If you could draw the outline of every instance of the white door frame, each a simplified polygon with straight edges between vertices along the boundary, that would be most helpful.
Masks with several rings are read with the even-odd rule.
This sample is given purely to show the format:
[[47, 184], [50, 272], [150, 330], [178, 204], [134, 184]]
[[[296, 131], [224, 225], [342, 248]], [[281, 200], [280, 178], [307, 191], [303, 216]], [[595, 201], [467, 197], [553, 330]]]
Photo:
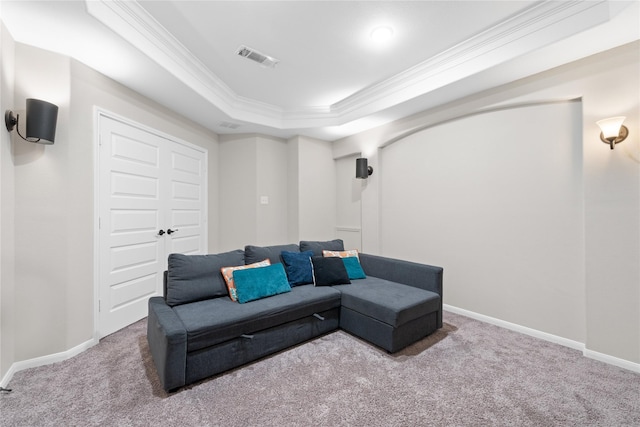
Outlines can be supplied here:
[[203, 208], [204, 212], [203, 218], [204, 248], [204, 253], [208, 252], [208, 149], [188, 142], [163, 132], [127, 118], [97, 106], [94, 106], [94, 130], [93, 134], [94, 160], [94, 201], [93, 248], [94, 254], [93, 259], [94, 321], [93, 339], [97, 343], [100, 338], [100, 264], [99, 256], [100, 254], [100, 193], [100, 128], [101, 118], [109, 118], [140, 129], [160, 137], [204, 153], [205, 169], [205, 178], [204, 183], [205, 187]]

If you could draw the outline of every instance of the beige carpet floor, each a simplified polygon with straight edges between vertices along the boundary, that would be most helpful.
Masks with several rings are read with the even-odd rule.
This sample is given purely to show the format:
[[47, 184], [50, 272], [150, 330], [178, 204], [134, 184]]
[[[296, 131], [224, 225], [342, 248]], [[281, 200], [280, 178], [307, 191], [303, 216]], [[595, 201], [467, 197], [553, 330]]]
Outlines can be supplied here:
[[150, 357], [145, 335], [146, 319], [102, 340], [100, 344], [65, 362], [18, 372], [11, 382], [12, 393], [0, 394], [0, 426], [409, 426], [640, 426], [640, 375], [583, 357], [580, 352], [450, 313], [445, 313], [445, 327], [434, 334], [396, 354], [391, 355], [342, 331], [332, 333], [249, 365], [195, 384], [168, 395], [162, 391]]

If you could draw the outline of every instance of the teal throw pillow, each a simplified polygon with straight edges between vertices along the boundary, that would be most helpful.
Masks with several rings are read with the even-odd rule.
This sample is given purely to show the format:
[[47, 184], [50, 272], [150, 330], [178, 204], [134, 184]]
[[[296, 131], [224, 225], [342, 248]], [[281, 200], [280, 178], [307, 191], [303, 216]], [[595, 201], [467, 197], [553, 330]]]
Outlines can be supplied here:
[[342, 259], [348, 274], [349, 279], [362, 279], [367, 278], [359, 262], [358, 257], [346, 257]]
[[237, 298], [239, 303], [244, 303], [279, 294], [291, 291], [283, 265], [280, 263], [268, 266], [234, 271], [233, 276], [236, 289]]

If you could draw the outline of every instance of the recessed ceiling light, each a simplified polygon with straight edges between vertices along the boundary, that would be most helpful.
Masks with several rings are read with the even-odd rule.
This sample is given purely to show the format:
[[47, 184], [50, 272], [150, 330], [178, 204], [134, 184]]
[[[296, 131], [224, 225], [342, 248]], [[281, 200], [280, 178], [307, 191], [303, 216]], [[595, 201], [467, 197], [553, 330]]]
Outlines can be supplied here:
[[382, 43], [386, 42], [392, 38], [393, 34], [393, 29], [387, 26], [381, 26], [376, 28], [371, 32], [370, 36], [373, 41], [377, 43]]

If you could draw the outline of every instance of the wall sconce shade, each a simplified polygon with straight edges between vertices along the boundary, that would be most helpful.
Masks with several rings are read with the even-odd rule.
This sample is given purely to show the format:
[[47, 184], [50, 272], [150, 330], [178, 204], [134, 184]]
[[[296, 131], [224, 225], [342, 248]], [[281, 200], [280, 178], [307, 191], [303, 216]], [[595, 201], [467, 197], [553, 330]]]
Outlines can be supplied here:
[[5, 115], [5, 124], [8, 131], [12, 131], [15, 127], [18, 134], [21, 138], [29, 142], [45, 144], [53, 144], [55, 139], [58, 109], [56, 105], [40, 100], [30, 98], [26, 100], [26, 137], [21, 135], [18, 124], [20, 116], [19, 114], [14, 115], [14, 111], [6, 110]]
[[370, 166], [368, 166], [368, 162], [367, 158], [357, 158], [356, 161], [356, 178], [363, 179], [367, 179], [373, 172], [373, 168]]
[[626, 117], [622, 116], [614, 117], [601, 120], [595, 123], [601, 128], [600, 138], [603, 142], [609, 144], [611, 149], [614, 149], [615, 145], [623, 141], [628, 135], [628, 128], [623, 125], [622, 124]]

